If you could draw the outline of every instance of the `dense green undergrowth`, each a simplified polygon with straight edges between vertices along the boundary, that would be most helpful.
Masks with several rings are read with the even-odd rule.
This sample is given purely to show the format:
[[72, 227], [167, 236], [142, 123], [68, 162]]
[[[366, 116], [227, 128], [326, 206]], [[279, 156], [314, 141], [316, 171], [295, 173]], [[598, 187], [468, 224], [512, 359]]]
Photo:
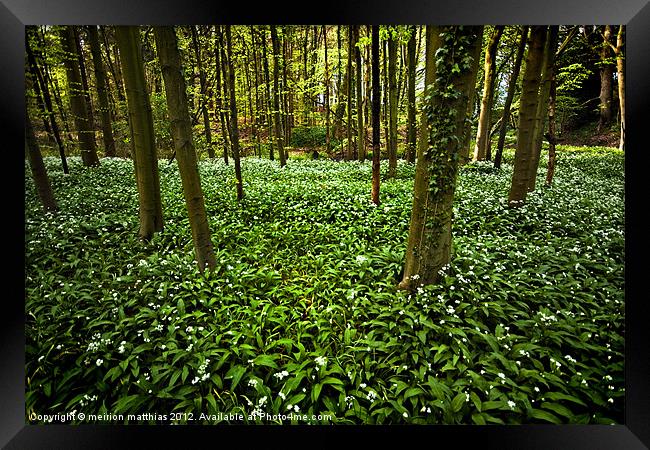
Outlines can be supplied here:
[[[282, 170], [276, 162], [249, 158], [242, 161], [245, 199], [236, 203], [234, 170], [219, 160], [201, 162], [200, 172], [219, 267], [205, 278], [197, 274], [177, 165], [159, 162], [166, 228], [146, 245], [137, 240], [138, 208], [132, 161], [106, 158], [98, 169], [83, 169], [79, 159], [71, 158], [71, 176], [64, 175], [56, 158], [45, 159], [61, 212], [44, 215], [26, 168], [26, 415], [85, 412], [87, 421], [103, 423], [88, 414], [124, 415], [107, 421], [155, 423], [155, 418], [127, 414], [157, 413], [161, 422], [214, 423], [229, 419], [216, 414], [241, 413], [244, 422], [305, 423], [299, 414], [331, 414], [306, 421], [333, 423], [608, 423], [624, 421], [624, 182], [622, 153], [603, 148], [563, 149], [560, 153], [553, 188], [539, 186], [522, 209], [507, 209], [506, 202], [512, 167], [507, 163], [499, 173], [488, 163], [473, 163], [461, 169], [454, 210], [454, 258], [441, 283], [410, 294], [396, 291], [403, 262], [411, 207], [414, 166], [399, 162], [397, 179], [381, 182], [381, 206], [370, 203], [370, 162], [292, 161]], [[277, 415], [260, 417], [253, 412]]]

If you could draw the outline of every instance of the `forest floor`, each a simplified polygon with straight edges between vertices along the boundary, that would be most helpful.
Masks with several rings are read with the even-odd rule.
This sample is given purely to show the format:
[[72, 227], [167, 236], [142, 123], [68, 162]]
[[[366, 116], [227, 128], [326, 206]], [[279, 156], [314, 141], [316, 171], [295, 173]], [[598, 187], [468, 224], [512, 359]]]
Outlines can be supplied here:
[[[277, 162], [246, 157], [242, 162], [245, 200], [236, 202], [234, 170], [219, 159], [199, 163], [218, 266], [205, 277], [197, 272], [177, 165], [159, 161], [165, 228], [148, 243], [138, 242], [138, 203], [132, 161], [105, 157], [98, 168], [84, 169], [79, 158], [70, 158], [71, 175], [63, 175], [56, 157], [45, 160], [61, 211], [44, 215], [26, 166], [26, 416], [81, 411], [89, 418], [75, 423], [107, 423], [88, 414], [125, 415], [111, 423], [242, 423], [582, 423], [622, 423], [624, 403], [624, 160], [622, 152], [606, 148], [560, 147], [553, 187], [542, 187], [546, 166], [540, 167], [538, 187], [521, 209], [508, 209], [507, 195], [512, 174], [512, 151], [507, 151], [503, 170], [495, 171], [489, 162], [473, 163], [461, 168], [454, 209], [454, 256], [440, 283], [409, 294], [395, 289], [402, 269], [411, 209], [414, 166], [400, 160], [396, 179], [382, 181], [380, 206], [370, 203], [371, 163], [293, 160], [282, 170]], [[222, 417], [220, 413], [243, 414], [243, 420]], [[151, 412], [158, 417], [126, 417]]]

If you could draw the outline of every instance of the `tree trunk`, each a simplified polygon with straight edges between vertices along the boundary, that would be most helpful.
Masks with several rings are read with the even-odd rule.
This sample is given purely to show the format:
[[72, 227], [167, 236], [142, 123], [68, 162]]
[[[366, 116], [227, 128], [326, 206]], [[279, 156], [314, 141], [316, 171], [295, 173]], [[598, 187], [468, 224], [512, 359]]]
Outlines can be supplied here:
[[493, 32], [486, 50], [484, 66], [484, 85], [475, 146], [473, 159], [481, 161], [486, 159], [488, 144], [490, 138], [489, 134], [491, 127], [490, 121], [491, 117], [496, 60], [498, 44], [504, 30], [504, 26], [496, 26]]
[[411, 34], [409, 38], [407, 46], [408, 70], [408, 94], [407, 117], [408, 126], [407, 131], [408, 138], [406, 156], [406, 160], [411, 163], [415, 162], [417, 133], [416, 110], [416, 98], [415, 94], [416, 74], [416, 67], [417, 63], [416, 56], [416, 40], [417, 26], [410, 26]]
[[105, 156], [112, 157], [116, 157], [115, 144], [113, 136], [112, 125], [109, 107], [107, 91], [106, 74], [102, 60], [97, 27], [93, 25], [88, 27], [88, 34], [94, 69], [99, 105], [100, 116], [102, 124], [102, 131], [105, 150]]
[[613, 67], [611, 63], [607, 62], [610, 56], [611, 48], [610, 49], [611, 31], [611, 26], [607, 25], [604, 28], [603, 37], [604, 41], [600, 53], [600, 81], [600, 93], [599, 118], [598, 131], [600, 132], [607, 128], [612, 123], [612, 89]]
[[354, 159], [352, 140], [352, 116], [353, 98], [352, 94], [353, 90], [353, 81], [354, 75], [352, 72], [352, 56], [354, 48], [354, 34], [352, 25], [348, 25], [348, 53], [347, 70], [348, 78], [346, 94], [347, 98], [347, 122], [346, 126], [347, 138], [347, 147], [346, 160], [349, 161]]
[[87, 74], [85, 58], [79, 35], [79, 27], [70, 27], [74, 33], [74, 40], [79, 66], [83, 89], [83, 96], [86, 103], [86, 107], [91, 128], [94, 130], [94, 117]]
[[56, 120], [50, 95], [48, 85], [44, 79], [43, 75], [39, 69], [36, 59], [28, 40], [29, 32], [32, 28], [27, 26], [26, 39], [26, 47], [29, 71], [32, 77], [33, 84], [37, 97], [42, 97], [42, 107], [45, 115], [43, 119], [51, 124], [51, 131], [58, 148], [64, 174], [68, 174], [69, 170], [64, 147]]
[[34, 132], [27, 108], [25, 108], [26, 118], [26, 126], [25, 143], [32, 174], [37, 191], [45, 211], [56, 211], [58, 207], [54, 197], [50, 182], [37, 141]]
[[546, 27], [540, 26], [532, 26], [528, 46], [528, 50], [520, 100], [519, 117], [519, 125], [517, 135], [517, 147], [511, 186], [508, 202], [510, 207], [520, 207], [525, 203], [530, 177], [530, 168], [534, 153], [534, 129], [537, 110], [540, 99], [539, 92], [544, 50], [547, 33]]
[[619, 149], [623, 151], [625, 150], [625, 92], [625, 64], [623, 51], [624, 41], [624, 25], [620, 25], [617, 36], [616, 54], [617, 58], [617, 73], [618, 91], [620, 110], [620, 134]]
[[216, 110], [215, 115], [218, 115], [220, 123], [221, 134], [223, 149], [223, 156], [225, 164], [228, 165], [228, 152], [229, 148], [228, 129], [227, 123], [225, 115], [223, 102], [224, 98], [221, 77], [222, 70], [221, 53], [221, 48], [222, 44], [221, 39], [221, 29], [216, 30], [217, 38], [215, 45], [215, 69], [216, 85], [215, 106]]
[[397, 37], [390, 33], [388, 41], [388, 67], [389, 111], [389, 131], [388, 154], [389, 163], [388, 168], [388, 178], [395, 178], [397, 163], [397, 117], [398, 107], [397, 103], [398, 99], [397, 84]]
[[154, 33], [158, 55], [162, 72], [177, 161], [179, 169], [193, 240], [196, 258], [200, 272], [204, 271], [206, 267], [212, 269], [217, 265], [212, 244], [198, 168], [196, 151], [193, 146], [192, 129], [187, 100], [185, 80], [182, 73], [176, 35], [173, 27], [154, 27]]
[[236, 85], [232, 49], [231, 26], [226, 24], [227, 61], [228, 75], [228, 82], [230, 93], [230, 106], [231, 132], [232, 138], [231, 140], [237, 187], [237, 199], [242, 200], [244, 196], [240, 161], [239, 138], [236, 93]]
[[274, 69], [273, 67], [274, 99], [273, 110], [275, 129], [275, 139], [280, 159], [280, 166], [283, 167], [286, 165], [286, 156], [284, 150], [283, 134], [280, 105], [281, 95], [279, 88], [279, 62], [280, 50], [276, 27], [271, 24], [271, 36], [273, 49]]
[[330, 136], [330, 97], [329, 93], [330, 85], [329, 74], [328, 53], [327, 49], [328, 45], [327, 33], [327, 29], [325, 25], [323, 25], [324, 43], [324, 62], [325, 74], [324, 79], [325, 101], [326, 125], [326, 152], [329, 156], [331, 147]]
[[380, 173], [380, 100], [381, 96], [380, 91], [379, 54], [379, 25], [373, 25], [372, 28], [372, 85], [372, 146], [373, 150], [372, 165], [372, 184], [371, 199], [375, 205], [379, 205]]
[[357, 156], [359, 161], [365, 161], [366, 157], [366, 152], [363, 113], [363, 96], [362, 92], [363, 72], [363, 68], [361, 62], [361, 50], [359, 46], [359, 26], [354, 24], [354, 32], [356, 45], [355, 50], [356, 78], [356, 98], [357, 120]]
[[548, 125], [549, 129], [548, 134], [549, 150], [546, 180], [546, 185], [550, 187], [554, 175], [556, 159], [556, 145], [555, 122], [556, 87], [556, 79], [554, 71], [551, 76], [551, 82], [548, 112]]
[[502, 157], [510, 115], [510, 111], [516, 88], [527, 40], [528, 26], [523, 26], [522, 32], [514, 63], [513, 71], [510, 76], [508, 90], [504, 106], [504, 110], [501, 122], [498, 141], [494, 161], [494, 167], [498, 169], [501, 167]]
[[198, 38], [198, 34], [195, 26], [190, 26], [196, 62], [199, 74], [200, 90], [200, 101], [202, 113], [205, 137], [206, 137], [207, 147], [208, 154], [210, 158], [214, 158], [215, 154], [212, 142], [212, 138], [210, 124], [206, 98], [207, 96], [207, 86], [206, 75], [203, 67]]
[[163, 230], [163, 221], [158, 164], [155, 146], [155, 140], [151, 107], [144, 71], [139, 30], [137, 26], [115, 26], [117, 41], [121, 57], [132, 136], [133, 157], [139, 197], [140, 237], [144, 240], [149, 240], [155, 232]]
[[465, 134], [471, 132], [467, 121], [470, 93], [474, 88], [473, 81], [476, 75], [471, 72], [479, 67], [470, 62], [476, 47], [480, 45], [481, 27], [427, 27], [427, 63], [433, 63], [435, 54], [436, 68], [427, 67], [427, 72], [434, 71], [434, 83], [428, 86], [424, 113], [428, 116], [428, 147], [419, 146], [414, 187], [414, 196], [403, 278], [398, 288], [411, 290], [419, 285], [437, 283], [441, 272], [451, 261], [452, 233], [451, 227], [454, 195], [461, 151], [465, 141]]
[[75, 36], [74, 31], [71, 26], [61, 28], [61, 39], [65, 55], [64, 60], [68, 85], [68, 90], [70, 102], [70, 107], [73, 115], [79, 143], [81, 155], [84, 166], [99, 166], [99, 161], [96, 151], [94, 132], [91, 119], [87, 110], [87, 105], [84, 94], [82, 81], [78, 63], [79, 60], [76, 51]]
[[121, 102], [125, 101], [125, 97], [122, 80], [121, 73], [119, 69], [119, 63], [116, 59], [115, 63], [112, 62], [109, 40], [107, 34], [107, 27], [101, 25], [100, 30], [102, 35], [104, 43], [105, 53], [109, 69], [113, 77], [114, 82], [117, 93], [118, 99]]
[[[480, 35], [478, 39], [479, 44], [473, 47], [472, 62], [471, 74], [474, 78], [470, 80], [468, 94], [469, 92], [469, 106], [467, 111], [468, 119], [471, 121], [474, 116], [474, 112], [478, 106], [475, 104], [476, 92], [476, 87], [481, 57], [484, 27], [480, 27], [479, 31]], [[460, 155], [460, 164], [463, 165], [470, 161], [470, 146], [472, 134], [470, 133], [465, 134], [465, 140], [462, 147]]]
[[553, 73], [554, 69], [554, 56], [557, 46], [559, 26], [550, 26], [547, 35], [547, 39], [545, 44], [543, 65], [542, 67], [539, 100], [537, 107], [533, 139], [533, 157], [531, 161], [528, 191], [530, 192], [535, 190], [537, 171], [541, 155], [542, 143], [544, 127], [548, 109], [548, 104]]
[[[266, 120], [268, 127], [269, 155], [271, 161], [274, 161], [274, 142], [272, 124], [272, 98], [270, 86], [270, 76], [267, 51], [267, 42], [266, 33], [264, 27], [262, 37], [263, 63], [264, 69], [266, 92]], [[306, 101], [304, 105], [307, 105]]]

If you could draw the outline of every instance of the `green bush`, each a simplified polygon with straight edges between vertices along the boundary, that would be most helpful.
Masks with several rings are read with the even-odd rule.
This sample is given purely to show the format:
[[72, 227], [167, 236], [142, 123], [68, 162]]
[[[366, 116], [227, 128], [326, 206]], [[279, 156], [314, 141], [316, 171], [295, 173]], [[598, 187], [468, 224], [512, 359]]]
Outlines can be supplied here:
[[300, 127], [292, 129], [291, 146], [301, 148], [308, 147], [306, 148], [320, 147], [326, 145], [326, 127], [318, 126], [311, 127]]

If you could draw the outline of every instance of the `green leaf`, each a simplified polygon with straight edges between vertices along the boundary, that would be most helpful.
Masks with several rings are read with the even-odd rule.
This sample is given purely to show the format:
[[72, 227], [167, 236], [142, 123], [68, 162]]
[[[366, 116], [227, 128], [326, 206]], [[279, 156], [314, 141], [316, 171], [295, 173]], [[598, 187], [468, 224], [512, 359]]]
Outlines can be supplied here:
[[451, 404], [451, 408], [454, 413], [455, 413], [461, 410], [466, 400], [466, 395], [463, 393], [459, 393], [452, 399]]
[[240, 365], [237, 365], [230, 368], [230, 370], [226, 373], [225, 378], [228, 379], [232, 379], [231, 384], [231, 390], [234, 390], [239, 383], [242, 377], [246, 373], [246, 368]]
[[529, 417], [537, 419], [556, 424], [560, 424], [563, 422], [554, 415], [546, 411], [538, 409], [532, 409], [532, 407], [529, 411]]

